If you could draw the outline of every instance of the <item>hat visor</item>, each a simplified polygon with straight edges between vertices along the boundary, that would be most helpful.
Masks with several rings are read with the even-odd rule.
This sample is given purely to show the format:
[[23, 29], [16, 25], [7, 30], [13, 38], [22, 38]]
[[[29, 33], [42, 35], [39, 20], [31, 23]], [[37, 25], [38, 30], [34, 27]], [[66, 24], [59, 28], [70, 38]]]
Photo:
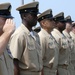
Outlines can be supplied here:
[[0, 15], [2, 17], [6, 18], [7, 19], [9, 18], [13, 19], [14, 17], [10, 15], [8, 16]]
[[39, 12], [37, 12], [37, 14], [42, 14]]
[[70, 22], [71, 23], [75, 21], [67, 21], [65, 22]]
[[54, 20], [54, 18], [52, 17], [50, 17], [47, 19]]
[[70, 22], [75, 22], [73, 21], [67, 21]]
[[73, 20], [72, 22], [74, 22]]
[[72, 27], [75, 27], [75, 25], [72, 25]]
[[64, 18], [63, 20], [59, 20], [59, 22], [67, 22]]

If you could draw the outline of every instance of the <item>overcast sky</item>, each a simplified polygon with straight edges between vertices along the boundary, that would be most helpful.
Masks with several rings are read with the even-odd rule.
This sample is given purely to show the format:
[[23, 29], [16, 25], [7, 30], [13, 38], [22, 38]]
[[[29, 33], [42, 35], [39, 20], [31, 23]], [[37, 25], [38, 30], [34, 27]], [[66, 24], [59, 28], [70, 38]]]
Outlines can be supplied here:
[[[75, 21], [75, 7], [74, 9], [75, 5], [75, 0], [37, 0], [35, 1], [39, 1], [39, 8], [40, 12], [42, 12], [48, 9], [52, 9], [53, 13], [53, 15], [55, 15], [59, 13], [60, 12], [64, 12], [65, 17], [69, 15], [73, 18], [71, 19]], [[21, 1], [22, 0], [0, 0], [0, 3], [9, 2], [12, 4], [12, 15], [14, 16], [14, 20], [16, 24], [16, 28], [17, 27], [21, 24], [21, 21], [18, 11], [16, 11], [16, 8], [22, 4]], [[24, 0], [24, 4], [26, 4], [33, 1], [34, 0]]]

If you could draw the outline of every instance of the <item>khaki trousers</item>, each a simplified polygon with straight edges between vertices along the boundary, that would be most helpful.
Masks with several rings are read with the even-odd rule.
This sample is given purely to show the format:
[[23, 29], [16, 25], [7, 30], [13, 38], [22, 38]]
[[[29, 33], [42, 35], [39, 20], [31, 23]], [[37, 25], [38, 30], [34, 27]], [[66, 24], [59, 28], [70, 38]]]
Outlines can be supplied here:
[[22, 71], [21, 70], [20, 75], [41, 75], [41, 72], [34, 72], [26, 71]]
[[72, 60], [71, 62], [73, 65], [75, 71], [75, 60]]
[[44, 67], [43, 70], [43, 74], [46, 75], [57, 75], [57, 70], [55, 69], [51, 69]]
[[58, 72], [57, 70], [58, 74], [59, 75], [70, 75], [70, 71], [68, 69], [68, 65], [58, 65]]
[[68, 69], [70, 73], [70, 75], [75, 75], [74, 65], [72, 64], [71, 63], [68, 67]]

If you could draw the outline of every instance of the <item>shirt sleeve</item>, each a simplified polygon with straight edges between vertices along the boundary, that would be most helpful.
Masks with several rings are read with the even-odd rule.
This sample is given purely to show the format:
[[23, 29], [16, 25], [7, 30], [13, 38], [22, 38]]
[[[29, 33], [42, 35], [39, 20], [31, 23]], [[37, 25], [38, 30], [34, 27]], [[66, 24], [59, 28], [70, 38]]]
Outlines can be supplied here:
[[25, 39], [23, 35], [16, 35], [12, 36], [12, 38], [10, 40], [10, 50], [14, 58], [18, 59], [19, 60], [20, 60], [23, 52], [25, 48]]
[[45, 55], [46, 45], [46, 41], [45, 37], [40, 37], [40, 41], [42, 53], [42, 57], [43, 59]]

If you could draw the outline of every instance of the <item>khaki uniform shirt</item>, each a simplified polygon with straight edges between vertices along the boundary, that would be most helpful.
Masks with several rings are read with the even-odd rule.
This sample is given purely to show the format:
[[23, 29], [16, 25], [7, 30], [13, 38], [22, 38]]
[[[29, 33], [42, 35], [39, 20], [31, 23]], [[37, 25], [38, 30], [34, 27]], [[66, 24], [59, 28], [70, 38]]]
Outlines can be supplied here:
[[38, 37], [37, 33], [33, 32], [33, 34], [30, 34], [29, 30], [22, 24], [21, 25], [15, 32], [12, 36], [11, 38], [10, 45], [10, 49], [14, 58], [18, 59], [19, 61], [20, 72], [21, 74], [26, 72], [26, 71], [30, 72], [28, 71], [37, 72], [42, 70], [42, 58], [40, 45], [39, 40], [39, 35]]
[[57, 69], [58, 61], [58, 57], [59, 53], [57, 44], [52, 36], [43, 29], [38, 33], [39, 35], [41, 44], [42, 52], [43, 65], [44, 69], [45, 67], [51, 69], [55, 69], [56, 70]]
[[9, 50], [5, 50], [4, 52], [0, 57], [0, 75], [14, 75], [14, 70], [13, 59]]
[[[75, 44], [71, 36], [70, 37], [70, 33], [69, 35], [64, 29], [63, 33], [64, 35], [67, 39], [69, 44], [70, 49], [71, 53], [70, 51], [71, 55], [71, 61], [75, 60], [75, 45], [74, 47]], [[75, 63], [75, 62], [74, 61], [74, 63]]]
[[75, 43], [75, 35], [71, 30], [70, 35], [74, 41]]
[[58, 60], [59, 65], [65, 65], [63, 64], [68, 65], [69, 65], [70, 59], [70, 51], [67, 39], [61, 34], [63, 33], [61, 33], [56, 29], [55, 28], [52, 32], [52, 34], [56, 40], [59, 45], [59, 62]]

